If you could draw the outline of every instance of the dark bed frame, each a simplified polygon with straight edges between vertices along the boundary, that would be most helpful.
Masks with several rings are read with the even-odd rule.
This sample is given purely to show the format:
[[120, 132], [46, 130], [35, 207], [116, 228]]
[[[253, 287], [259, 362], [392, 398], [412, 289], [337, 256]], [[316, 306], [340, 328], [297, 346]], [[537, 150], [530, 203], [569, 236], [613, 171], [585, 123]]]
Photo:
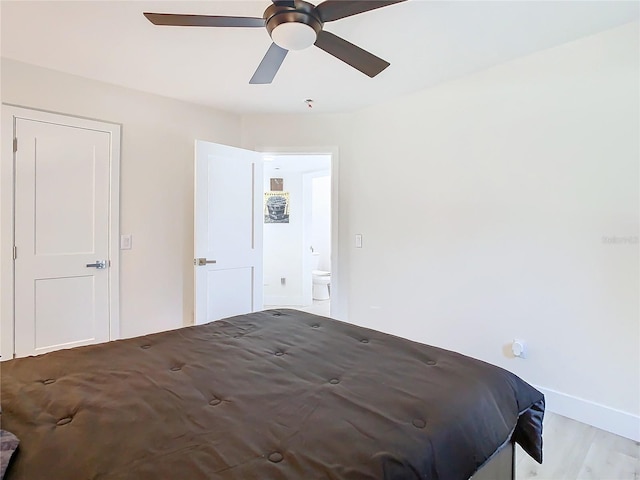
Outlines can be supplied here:
[[513, 442], [508, 442], [486, 463], [472, 476], [470, 480], [515, 480], [515, 447]]

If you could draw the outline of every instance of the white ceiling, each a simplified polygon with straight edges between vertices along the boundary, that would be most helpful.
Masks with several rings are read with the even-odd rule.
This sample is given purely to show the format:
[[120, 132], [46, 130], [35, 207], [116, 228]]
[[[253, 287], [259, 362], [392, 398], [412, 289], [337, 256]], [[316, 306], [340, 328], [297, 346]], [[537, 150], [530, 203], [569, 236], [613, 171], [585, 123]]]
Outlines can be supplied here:
[[314, 112], [348, 112], [431, 86], [525, 55], [638, 19], [639, 3], [635, 1], [444, 1], [414, 0], [325, 24], [326, 29], [389, 61], [392, 65], [373, 80], [317, 48], [289, 53], [272, 85], [249, 85], [249, 80], [270, 44], [268, 33], [264, 29], [171, 27], [155, 27], [143, 17], [142, 12], [213, 14], [261, 17], [270, 0], [198, 1], [35, 1], [19, 0], [1, 2], [1, 52], [4, 57], [165, 96], [235, 112], [300, 112], [308, 109], [303, 100], [314, 98]]

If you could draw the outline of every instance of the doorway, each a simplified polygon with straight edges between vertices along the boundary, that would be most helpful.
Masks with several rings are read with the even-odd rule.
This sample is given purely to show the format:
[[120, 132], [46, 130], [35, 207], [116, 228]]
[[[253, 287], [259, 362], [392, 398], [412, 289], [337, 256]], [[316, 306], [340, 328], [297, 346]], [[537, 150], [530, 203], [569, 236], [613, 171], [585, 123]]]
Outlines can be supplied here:
[[282, 307], [298, 309], [329, 317], [331, 311], [332, 241], [332, 158], [331, 154], [271, 154], [264, 156], [264, 209], [263, 244], [264, 288], [264, 308], [277, 308]]
[[[196, 144], [195, 195], [194, 225], [195, 251], [194, 259], [195, 279], [194, 312], [196, 324], [219, 319], [223, 315], [232, 315], [261, 310], [266, 307], [287, 307], [304, 309], [346, 321], [346, 299], [341, 296], [338, 252], [338, 176], [331, 173], [339, 171], [337, 148], [318, 148], [305, 152], [265, 148], [261, 153], [197, 140]], [[263, 230], [267, 227], [281, 234], [310, 216], [312, 189], [302, 186], [311, 183], [328, 171], [329, 177], [325, 182], [330, 191], [328, 220], [330, 240], [327, 247], [318, 247], [319, 241], [313, 245], [308, 221], [298, 231], [299, 241], [281, 253], [272, 249], [263, 250]], [[320, 249], [326, 251], [324, 264], [318, 257], [318, 268], [326, 268], [323, 288], [329, 297], [321, 306], [313, 303], [313, 278], [314, 262], [312, 253], [320, 253]], [[263, 273], [263, 264], [273, 260], [285, 264], [283, 257], [292, 252], [296, 257], [293, 274], [279, 272], [267, 278]], [[238, 235], [231, 245], [232, 249], [250, 246], [250, 251], [237, 255], [222, 248], [215, 236], [226, 236], [229, 229]], [[222, 281], [225, 287], [220, 288], [221, 282], [216, 280], [224, 269], [251, 271], [250, 280], [248, 275], [234, 277], [232, 282]], [[282, 166], [277, 170], [276, 157], [296, 170], [293, 184], [282, 175]], [[287, 206], [281, 197], [270, 202], [272, 219], [265, 219], [265, 210], [269, 214], [265, 198], [270, 191], [292, 202]], [[267, 288], [293, 286], [298, 292], [285, 298], [281, 289], [264, 293]], [[237, 166], [239, 177], [230, 174], [225, 168], [229, 160]], [[220, 295], [226, 286], [233, 284], [233, 295]], [[236, 190], [227, 194], [221, 194], [227, 186]], [[314, 165], [314, 161], [322, 162], [321, 169]], [[297, 205], [305, 198], [304, 191], [310, 200]], [[283, 242], [271, 242], [282, 248]], [[268, 164], [266, 176], [263, 164]], [[217, 214], [216, 205], [222, 209]], [[218, 185], [216, 178], [224, 182]], [[218, 195], [218, 201], [210, 201]]]

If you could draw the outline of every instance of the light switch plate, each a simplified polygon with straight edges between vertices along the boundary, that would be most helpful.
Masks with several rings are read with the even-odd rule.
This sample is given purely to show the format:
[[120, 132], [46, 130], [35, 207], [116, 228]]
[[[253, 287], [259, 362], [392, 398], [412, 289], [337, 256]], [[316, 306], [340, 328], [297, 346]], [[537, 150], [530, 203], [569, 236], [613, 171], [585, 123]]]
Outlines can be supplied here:
[[355, 237], [355, 247], [358, 248], [362, 248], [362, 234], [356, 234]]
[[121, 235], [120, 242], [120, 249], [123, 250], [128, 250], [132, 248], [132, 236], [133, 235], [130, 234], [126, 235]]

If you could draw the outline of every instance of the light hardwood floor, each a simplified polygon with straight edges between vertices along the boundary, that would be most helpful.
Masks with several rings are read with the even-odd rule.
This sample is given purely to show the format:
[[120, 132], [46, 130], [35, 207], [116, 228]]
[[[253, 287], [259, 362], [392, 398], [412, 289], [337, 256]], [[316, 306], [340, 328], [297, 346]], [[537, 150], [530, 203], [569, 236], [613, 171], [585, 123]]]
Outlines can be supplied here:
[[640, 443], [612, 434], [553, 413], [547, 412], [545, 416], [543, 431], [544, 448], [543, 452], [544, 460], [542, 465], [536, 464], [519, 446], [516, 455], [516, 480], [534, 479], [546, 480], [640, 480]]

